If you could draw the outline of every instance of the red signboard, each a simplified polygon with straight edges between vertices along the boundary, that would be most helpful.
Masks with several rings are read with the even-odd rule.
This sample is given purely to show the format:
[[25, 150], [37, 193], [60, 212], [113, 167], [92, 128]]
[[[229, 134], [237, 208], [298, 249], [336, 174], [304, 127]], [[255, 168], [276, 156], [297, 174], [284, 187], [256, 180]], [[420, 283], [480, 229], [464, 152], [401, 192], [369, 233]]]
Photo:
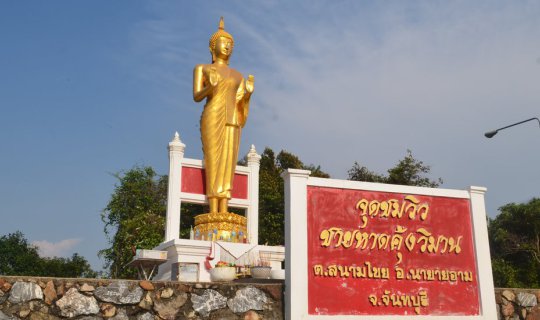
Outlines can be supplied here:
[[479, 294], [470, 204], [469, 199], [344, 189], [308, 186], [307, 222], [308, 232], [308, 314], [316, 315], [478, 315], [480, 311]]
[[[182, 169], [182, 173], [181, 192], [187, 193], [200, 194], [205, 194], [205, 181], [204, 170], [200, 168], [188, 167], [184, 166]], [[245, 174], [240, 174], [236, 173], [234, 177], [233, 183], [232, 198], [241, 199], [248, 199], [248, 176]]]

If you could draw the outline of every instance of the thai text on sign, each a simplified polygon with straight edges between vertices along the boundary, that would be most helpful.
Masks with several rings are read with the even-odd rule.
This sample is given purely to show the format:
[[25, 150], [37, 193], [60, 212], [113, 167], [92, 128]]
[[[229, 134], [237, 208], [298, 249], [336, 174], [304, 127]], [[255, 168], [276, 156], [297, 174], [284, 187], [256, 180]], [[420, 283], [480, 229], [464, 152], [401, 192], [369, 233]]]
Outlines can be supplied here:
[[354, 190], [312, 186], [308, 186], [307, 222], [308, 232], [308, 313], [314, 315], [476, 315], [480, 313], [477, 275], [469, 199], [372, 191]]

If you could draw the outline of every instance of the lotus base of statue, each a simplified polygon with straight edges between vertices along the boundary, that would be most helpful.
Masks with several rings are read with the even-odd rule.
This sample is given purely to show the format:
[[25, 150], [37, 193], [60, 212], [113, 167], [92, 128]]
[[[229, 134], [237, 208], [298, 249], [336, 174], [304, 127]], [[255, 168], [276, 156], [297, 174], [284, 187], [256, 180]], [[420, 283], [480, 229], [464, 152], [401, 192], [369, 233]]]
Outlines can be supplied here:
[[195, 239], [199, 240], [237, 242], [242, 243], [247, 242], [247, 221], [246, 217], [234, 213], [230, 213], [208, 213], [195, 216], [195, 223], [194, 232], [196, 235]]

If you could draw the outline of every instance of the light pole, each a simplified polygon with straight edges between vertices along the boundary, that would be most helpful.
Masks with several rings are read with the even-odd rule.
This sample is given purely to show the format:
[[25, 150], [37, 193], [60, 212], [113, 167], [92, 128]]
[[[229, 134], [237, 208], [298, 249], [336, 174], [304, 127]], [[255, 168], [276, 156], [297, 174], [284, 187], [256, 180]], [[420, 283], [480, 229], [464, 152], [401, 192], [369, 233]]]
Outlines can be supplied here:
[[539, 127], [540, 125], [540, 121], [538, 118], [534, 117], [532, 118], [506, 126], [489, 132], [487, 132], [483, 135], [488, 138], [491, 138], [498, 133], [498, 131], [514, 126], [527, 122], [533, 120], [537, 120], [539, 123]]

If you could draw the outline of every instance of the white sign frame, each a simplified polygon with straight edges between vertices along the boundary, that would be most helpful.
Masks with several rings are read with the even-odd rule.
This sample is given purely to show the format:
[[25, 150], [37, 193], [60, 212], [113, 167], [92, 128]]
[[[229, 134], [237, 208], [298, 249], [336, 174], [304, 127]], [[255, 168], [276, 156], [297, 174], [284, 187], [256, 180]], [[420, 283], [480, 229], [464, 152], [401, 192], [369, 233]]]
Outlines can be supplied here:
[[[288, 169], [283, 175], [285, 182], [285, 227], [286, 259], [285, 319], [290, 320], [403, 320], [407, 319], [424, 320], [490, 320], [497, 319], [497, 312], [492, 274], [484, 197], [487, 188], [471, 186], [468, 190], [443, 189], [361, 182], [345, 180], [314, 178], [309, 176], [311, 172], [306, 170]], [[345, 189], [400, 193], [470, 199], [474, 243], [479, 292], [479, 315], [470, 316], [386, 315], [308, 315], [308, 289], [307, 224], [307, 186], [314, 186]]]

